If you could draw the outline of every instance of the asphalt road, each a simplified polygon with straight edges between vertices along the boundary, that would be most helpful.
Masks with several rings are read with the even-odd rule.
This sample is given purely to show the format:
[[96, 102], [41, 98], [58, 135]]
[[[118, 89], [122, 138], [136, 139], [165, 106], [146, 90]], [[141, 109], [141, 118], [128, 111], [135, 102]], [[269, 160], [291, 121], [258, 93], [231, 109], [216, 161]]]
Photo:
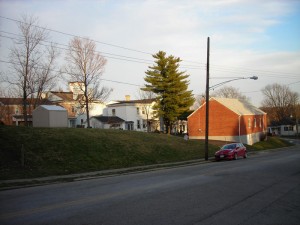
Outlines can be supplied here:
[[191, 225], [220, 224], [263, 225], [274, 224], [287, 225], [300, 224], [300, 145], [278, 151], [257, 154], [245, 159], [241, 158], [235, 161], [214, 162], [131, 174], [56, 184], [2, 191], [0, 193], [0, 224], [23, 224], [59, 224], [86, 225], [90, 224], [105, 225], [148, 225], [170, 224]]

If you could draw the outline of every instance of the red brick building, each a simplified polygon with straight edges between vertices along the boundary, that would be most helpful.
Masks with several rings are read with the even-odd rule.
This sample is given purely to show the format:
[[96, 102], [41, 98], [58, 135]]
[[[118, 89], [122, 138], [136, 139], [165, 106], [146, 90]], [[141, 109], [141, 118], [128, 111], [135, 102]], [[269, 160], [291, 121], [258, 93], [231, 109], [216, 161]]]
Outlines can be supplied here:
[[[209, 140], [220, 140], [225, 141], [240, 142], [251, 145], [266, 138], [267, 124], [267, 115], [266, 113], [247, 102], [236, 99], [220, 98], [211, 98], [209, 106]], [[188, 131], [190, 139], [205, 139], [205, 131], [206, 111], [205, 113], [206, 103], [204, 103], [188, 117]]]
[[[14, 125], [18, 126], [20, 125], [24, 125], [23, 104], [23, 99], [21, 98], [0, 98], [0, 124], [9, 125]], [[53, 104], [49, 101], [45, 99], [40, 100], [38, 99], [33, 99], [29, 98], [28, 100], [27, 98], [27, 108], [28, 124], [32, 126], [32, 112], [34, 109], [35, 104], [37, 106], [42, 104], [45, 105], [49, 105]]]

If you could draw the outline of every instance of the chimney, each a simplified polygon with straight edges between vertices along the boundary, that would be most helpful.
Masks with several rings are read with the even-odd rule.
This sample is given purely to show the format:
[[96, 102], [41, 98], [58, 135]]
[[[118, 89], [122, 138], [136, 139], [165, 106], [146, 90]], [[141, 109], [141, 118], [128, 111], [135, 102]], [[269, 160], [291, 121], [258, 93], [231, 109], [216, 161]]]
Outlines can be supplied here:
[[130, 101], [130, 95], [125, 95], [125, 99], [126, 101]]
[[201, 101], [201, 105], [203, 105], [206, 101], [205, 97], [203, 96], [202, 95]]

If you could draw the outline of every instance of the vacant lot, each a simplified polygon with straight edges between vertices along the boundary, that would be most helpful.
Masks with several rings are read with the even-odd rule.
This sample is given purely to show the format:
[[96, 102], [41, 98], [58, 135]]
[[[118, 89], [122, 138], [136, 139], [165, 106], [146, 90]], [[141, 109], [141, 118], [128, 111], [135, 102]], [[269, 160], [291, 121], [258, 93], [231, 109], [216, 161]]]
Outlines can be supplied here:
[[[120, 168], [170, 162], [175, 162], [194, 159], [199, 159], [204, 157], [204, 141], [194, 140], [185, 141], [182, 137], [153, 133], [146, 133], [130, 131], [93, 129], [51, 128], [15, 127], [0, 126], [0, 180], [8, 179], [38, 177], [53, 175], [58, 175], [110, 169]], [[289, 145], [279, 139], [271, 138], [267, 142], [263, 142], [251, 147], [252, 150], [260, 150], [265, 148], [264, 145], [268, 148], [281, 147]], [[209, 146], [209, 155], [212, 156], [217, 149], [222, 143], [218, 142]]]

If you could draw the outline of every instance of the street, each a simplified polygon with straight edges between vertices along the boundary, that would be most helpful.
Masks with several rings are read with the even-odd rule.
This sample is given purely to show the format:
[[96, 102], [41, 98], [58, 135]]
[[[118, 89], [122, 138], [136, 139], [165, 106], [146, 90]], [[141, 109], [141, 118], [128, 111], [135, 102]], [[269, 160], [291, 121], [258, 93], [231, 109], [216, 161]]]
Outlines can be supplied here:
[[248, 225], [285, 224], [290, 225], [299, 224], [300, 218], [300, 147], [297, 145], [292, 147], [270, 152], [265, 152], [253, 155], [246, 159], [239, 158], [238, 160], [205, 163], [151, 171], [117, 176], [103, 177], [66, 183], [62, 183], [3, 191], [0, 192], [0, 224], [57, 224], [88, 225], [92, 224], [105, 225], [136, 225], [183, 224], [187, 225], [224, 224], [232, 225], [237, 224]]

